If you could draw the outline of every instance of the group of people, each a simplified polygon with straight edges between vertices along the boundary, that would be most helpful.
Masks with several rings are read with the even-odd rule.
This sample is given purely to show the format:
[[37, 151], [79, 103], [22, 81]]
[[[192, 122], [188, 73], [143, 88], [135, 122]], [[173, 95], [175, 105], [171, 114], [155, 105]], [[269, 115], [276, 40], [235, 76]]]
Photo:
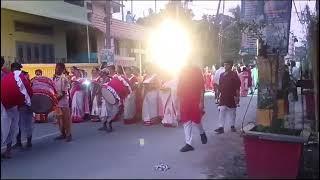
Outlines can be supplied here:
[[[236, 72], [237, 73], [239, 77], [241, 82], [240, 95], [242, 97], [246, 97], [249, 93], [252, 94], [254, 93], [254, 90], [258, 81], [258, 74], [257, 67], [254, 65], [243, 65], [243, 63], [239, 63], [241, 64], [234, 64], [232, 67], [232, 71]], [[204, 68], [203, 74], [205, 81], [205, 87], [206, 91], [214, 91], [216, 96], [216, 102], [218, 105], [219, 95], [219, 87], [218, 89], [220, 76], [225, 70], [224, 71], [224, 66], [222, 63], [217, 70], [213, 65], [211, 71], [208, 66]]]
[[[95, 68], [91, 71], [92, 76], [89, 80], [86, 72], [76, 67], [72, 67], [69, 74], [64, 63], [56, 63], [54, 78], [49, 78], [47, 86], [53, 87], [52, 108], [47, 112], [43, 113], [35, 112], [32, 103], [37, 102], [34, 97], [44, 92], [35, 89], [36, 83], [42, 75], [41, 69], [35, 71], [36, 77], [30, 80], [27, 72], [22, 71], [22, 65], [18, 63], [12, 63], [10, 72], [2, 67], [1, 75], [1, 110], [2, 136], [2, 143], [8, 146], [2, 157], [10, 159], [13, 140], [17, 138], [16, 146], [22, 146], [21, 140], [21, 134], [27, 137], [27, 147], [31, 147], [32, 133], [32, 118], [46, 119], [49, 113], [53, 113], [58, 122], [60, 133], [56, 140], [72, 141], [71, 128], [72, 122], [77, 123], [89, 120], [96, 122], [102, 122], [102, 127], [98, 130], [112, 132], [112, 122], [122, 120], [127, 124], [142, 122], [148, 126], [160, 123], [167, 127], [177, 127], [179, 123], [183, 124], [185, 135], [185, 146], [179, 151], [184, 152], [192, 150], [192, 130], [194, 125], [199, 130], [202, 143], [207, 144], [207, 136], [201, 124], [202, 117], [205, 113], [204, 108], [205, 79], [201, 69], [191, 58], [178, 76], [171, 76], [165, 73], [152, 64], [147, 64], [142, 77], [138, 68], [117, 66], [113, 64], [102, 64], [100, 68]], [[218, 81], [215, 80], [215, 85], [219, 90], [219, 121], [220, 125], [216, 132], [220, 134], [224, 132], [224, 121], [229, 118], [232, 123], [231, 130], [236, 131], [234, 126], [236, 109], [239, 102], [241, 82], [237, 73], [232, 70], [233, 61], [226, 61], [223, 65], [224, 70], [219, 73], [219, 69], [215, 72], [215, 76], [220, 75]], [[2, 66], [5, 62], [2, 57]]]

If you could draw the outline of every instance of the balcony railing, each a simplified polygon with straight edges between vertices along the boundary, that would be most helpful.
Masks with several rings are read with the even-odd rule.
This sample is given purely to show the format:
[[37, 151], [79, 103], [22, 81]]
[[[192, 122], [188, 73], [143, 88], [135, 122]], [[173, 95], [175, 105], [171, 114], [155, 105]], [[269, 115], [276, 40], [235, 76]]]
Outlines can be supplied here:
[[80, 53], [68, 58], [50, 58], [45, 60], [41, 59], [31, 59], [27, 60], [27, 58], [23, 58], [8, 56], [4, 56], [6, 64], [6, 66], [10, 67], [10, 63], [14, 62], [18, 62], [22, 64], [53, 64], [62, 62], [63, 63], [98, 63], [98, 60], [97, 53], [90, 53], [90, 59], [89, 61], [87, 53]]

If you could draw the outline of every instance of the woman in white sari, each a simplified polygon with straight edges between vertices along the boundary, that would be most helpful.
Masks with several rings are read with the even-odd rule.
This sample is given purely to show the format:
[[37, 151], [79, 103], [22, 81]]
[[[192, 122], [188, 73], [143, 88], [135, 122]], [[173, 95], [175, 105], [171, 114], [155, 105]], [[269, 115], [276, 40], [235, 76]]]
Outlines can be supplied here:
[[143, 95], [142, 116], [144, 123], [144, 125], [148, 125], [159, 124], [161, 121], [163, 117], [163, 105], [160, 94], [160, 81], [156, 73], [151, 73], [152, 71], [151, 67], [147, 67], [146, 70], [146, 74], [143, 80]]
[[74, 73], [74, 77], [72, 78], [71, 93], [72, 104], [71, 105], [71, 118], [73, 123], [77, 123], [85, 121], [84, 120], [84, 114], [85, 116], [84, 107], [84, 91], [82, 90], [81, 79], [81, 74], [79, 70], [75, 70]]
[[179, 105], [177, 95], [177, 79], [173, 79], [168, 81], [163, 85], [162, 98], [162, 100], [164, 108], [164, 116], [162, 120], [162, 124], [166, 127], [177, 127], [178, 125], [179, 109]]

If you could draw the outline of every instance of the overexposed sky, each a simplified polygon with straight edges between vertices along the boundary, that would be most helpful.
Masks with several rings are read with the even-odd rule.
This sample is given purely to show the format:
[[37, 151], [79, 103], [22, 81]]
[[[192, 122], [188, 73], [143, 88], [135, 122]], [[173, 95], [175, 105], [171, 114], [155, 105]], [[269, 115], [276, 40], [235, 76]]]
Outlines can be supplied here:
[[[216, 14], [218, 6], [218, 0], [205, 1], [197, 0], [193, 0], [193, 2], [189, 3], [189, 6], [193, 11], [195, 15], [194, 19], [201, 19], [203, 14]], [[128, 0], [124, 1], [125, 9], [124, 7], [125, 15], [127, 11], [131, 11], [131, 5], [133, 3], [133, 14], [135, 14], [137, 19], [148, 15], [148, 9], [151, 8], [155, 10], [155, 0], [143, 1], [135, 0], [131, 3], [131, 1], [132, 0]], [[306, 31], [306, 26], [301, 25], [298, 20], [297, 13], [296, 13], [294, 5], [292, 5], [291, 22], [291, 31], [297, 36], [299, 41], [304, 38]], [[307, 3], [313, 12], [315, 11], [315, 0], [294, 0], [299, 14], [302, 11]], [[242, 4], [240, 0], [236, 1], [226, 0], [225, 3], [225, 7], [224, 14], [230, 15], [228, 10]], [[156, 0], [157, 10], [158, 13], [160, 9], [163, 9], [168, 1], [162, 0]], [[121, 13], [114, 14], [114, 18], [121, 19]], [[221, 3], [220, 12], [222, 12], [223, 7], [223, 3]]]

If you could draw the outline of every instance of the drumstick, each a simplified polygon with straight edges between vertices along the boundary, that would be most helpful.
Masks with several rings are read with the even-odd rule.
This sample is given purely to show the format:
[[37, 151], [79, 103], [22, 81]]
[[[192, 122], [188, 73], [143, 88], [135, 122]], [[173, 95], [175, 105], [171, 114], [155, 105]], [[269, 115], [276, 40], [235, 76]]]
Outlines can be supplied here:
[[122, 72], [124, 73], [125, 77], [127, 77], [127, 75], [125, 71], [124, 70], [123, 66], [121, 65]]

